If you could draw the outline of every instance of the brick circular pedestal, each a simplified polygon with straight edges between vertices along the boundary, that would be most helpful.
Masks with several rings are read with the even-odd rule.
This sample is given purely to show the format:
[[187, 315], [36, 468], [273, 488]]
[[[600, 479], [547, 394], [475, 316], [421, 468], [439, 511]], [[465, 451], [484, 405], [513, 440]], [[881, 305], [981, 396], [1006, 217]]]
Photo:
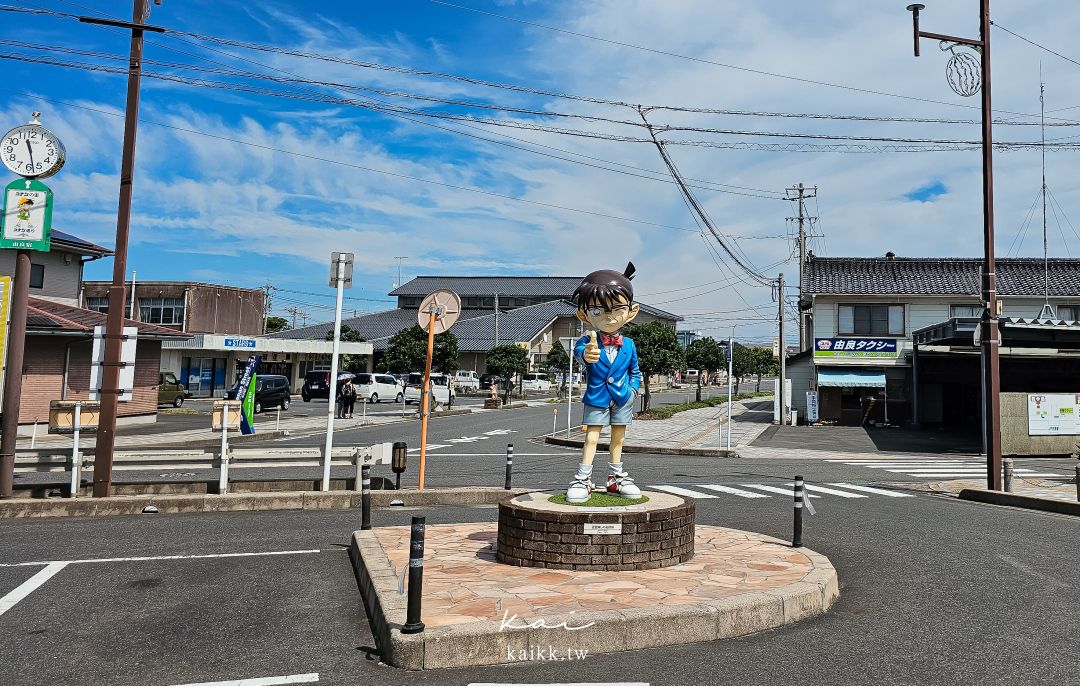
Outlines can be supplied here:
[[667, 493], [647, 492], [648, 502], [638, 505], [605, 508], [562, 505], [549, 502], [553, 492], [535, 492], [500, 502], [496, 558], [498, 562], [511, 565], [554, 569], [622, 571], [656, 569], [688, 561], [694, 556], [694, 530], [695, 510], [693, 501]]

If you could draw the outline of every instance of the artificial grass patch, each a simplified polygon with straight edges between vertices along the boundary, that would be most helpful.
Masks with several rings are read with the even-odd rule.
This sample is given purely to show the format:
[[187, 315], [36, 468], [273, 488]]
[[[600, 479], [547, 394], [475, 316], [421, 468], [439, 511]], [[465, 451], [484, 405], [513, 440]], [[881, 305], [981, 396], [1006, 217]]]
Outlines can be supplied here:
[[642, 504], [648, 502], [649, 498], [645, 495], [635, 499], [626, 498], [600, 491], [592, 493], [589, 499], [585, 502], [580, 503], [567, 501], [565, 494], [552, 495], [548, 501], [557, 504], [576, 506], [605, 507], [611, 507]]

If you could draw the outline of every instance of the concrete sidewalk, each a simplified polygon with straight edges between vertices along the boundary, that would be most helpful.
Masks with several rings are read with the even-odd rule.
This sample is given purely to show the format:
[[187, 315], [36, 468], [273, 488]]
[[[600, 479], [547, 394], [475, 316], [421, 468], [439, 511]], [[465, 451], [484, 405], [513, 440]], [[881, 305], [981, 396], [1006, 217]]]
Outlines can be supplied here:
[[[650, 452], [726, 456], [727, 434], [728, 428], [727, 409], [726, 405], [682, 411], [667, 419], [633, 420], [627, 431], [624, 448], [628, 452]], [[732, 403], [731, 446], [733, 452], [737, 449], [741, 453], [742, 449], [771, 425], [773, 415], [771, 398], [756, 398], [751, 400], [737, 401]], [[578, 425], [567, 439], [565, 433], [557, 432], [555, 436], [546, 438], [548, 442], [580, 447], [585, 436]], [[606, 446], [611, 430], [606, 427], [601, 434], [601, 447]]]

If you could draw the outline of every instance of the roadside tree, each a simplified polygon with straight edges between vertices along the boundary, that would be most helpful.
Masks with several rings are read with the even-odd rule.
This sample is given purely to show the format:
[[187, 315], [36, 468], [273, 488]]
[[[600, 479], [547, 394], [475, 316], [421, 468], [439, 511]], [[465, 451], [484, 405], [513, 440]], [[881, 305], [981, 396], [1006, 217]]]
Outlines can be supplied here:
[[637, 350], [639, 367], [643, 377], [644, 390], [642, 412], [649, 411], [650, 391], [649, 379], [654, 374], [670, 374], [683, 366], [683, 351], [673, 330], [656, 321], [640, 325], [628, 324], [623, 329], [623, 333], [634, 340]]
[[[527, 372], [529, 368], [529, 352], [523, 348], [513, 344], [505, 344], [494, 347], [487, 353], [486, 366], [489, 373], [493, 373], [511, 380], [516, 376]], [[504, 394], [506, 401], [509, 401], [510, 390], [508, 383]]]
[[546, 361], [548, 369], [562, 376], [562, 381], [559, 387], [559, 394], [561, 398], [564, 395], [567, 384], [570, 365], [570, 357], [560, 341], [556, 340], [553, 344], [547, 355]]
[[[339, 367], [341, 371], [347, 371], [353, 373], [360, 373], [366, 370], [366, 355], [359, 355], [345, 354], [340, 356]], [[352, 329], [346, 325], [342, 325], [339, 340], [343, 342], [364, 342], [367, 340], [360, 333]], [[333, 341], [333, 330], [327, 332], [324, 340]]]
[[710, 375], [721, 368], [724, 362], [723, 350], [718, 342], [710, 336], [692, 341], [685, 351], [686, 366], [700, 370], [697, 378], [696, 397], [697, 402], [701, 400], [702, 379], [706, 374]]
[[[423, 372], [426, 360], [427, 334], [418, 324], [399, 332], [390, 338], [379, 366], [388, 372], [400, 373]], [[451, 330], [434, 336], [433, 360], [432, 365], [433, 371], [450, 374], [457, 371], [459, 354], [457, 338]]]
[[276, 316], [271, 316], [266, 318], [265, 325], [265, 333], [268, 334], [275, 333], [287, 330], [290, 328], [290, 324], [288, 320], [282, 317]]

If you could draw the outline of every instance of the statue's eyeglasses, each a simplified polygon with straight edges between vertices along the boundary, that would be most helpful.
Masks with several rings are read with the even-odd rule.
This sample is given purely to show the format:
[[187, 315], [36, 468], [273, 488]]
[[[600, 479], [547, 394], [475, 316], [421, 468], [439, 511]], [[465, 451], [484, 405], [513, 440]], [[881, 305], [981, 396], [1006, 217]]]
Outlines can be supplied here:
[[629, 310], [629, 305], [619, 305], [613, 307], [609, 310], [602, 307], [591, 307], [585, 309], [590, 316], [600, 316], [606, 313], [619, 314], [626, 314]]

